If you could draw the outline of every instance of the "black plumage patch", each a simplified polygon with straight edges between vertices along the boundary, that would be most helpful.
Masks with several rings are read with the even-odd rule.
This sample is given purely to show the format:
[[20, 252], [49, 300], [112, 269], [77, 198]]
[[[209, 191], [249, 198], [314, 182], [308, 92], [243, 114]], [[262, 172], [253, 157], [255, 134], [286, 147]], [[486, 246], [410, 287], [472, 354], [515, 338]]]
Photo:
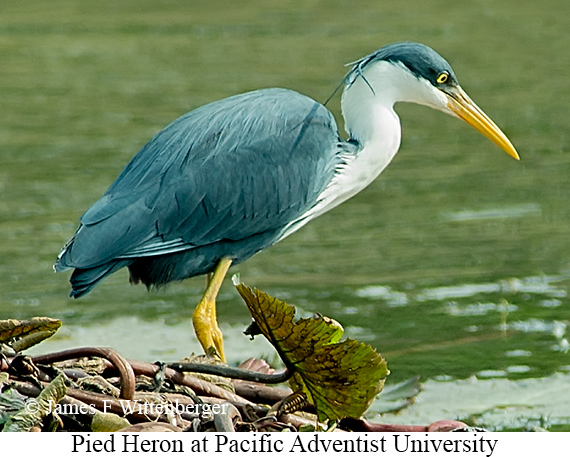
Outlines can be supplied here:
[[410, 70], [416, 77], [427, 79], [434, 87], [440, 87], [442, 84], [438, 82], [438, 76], [443, 72], [449, 75], [443, 85], [452, 85], [458, 83], [454, 72], [450, 64], [434, 50], [427, 46], [419, 43], [409, 42], [401, 42], [385, 46], [355, 62], [352, 67], [346, 78], [347, 82], [354, 81], [354, 78], [361, 76], [365, 68], [372, 63], [379, 61], [386, 61], [394, 63], [400, 63]]

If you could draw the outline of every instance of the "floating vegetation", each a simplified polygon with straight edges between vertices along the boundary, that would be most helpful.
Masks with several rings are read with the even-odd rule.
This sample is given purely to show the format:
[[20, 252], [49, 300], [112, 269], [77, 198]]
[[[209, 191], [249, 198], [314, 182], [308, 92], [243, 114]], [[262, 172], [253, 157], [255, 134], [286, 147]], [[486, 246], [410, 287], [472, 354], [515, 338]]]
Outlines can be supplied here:
[[10, 346], [14, 351], [19, 352], [29, 348], [52, 336], [58, 330], [61, 325], [60, 320], [43, 317], [35, 317], [28, 320], [21, 321], [14, 319], [4, 320], [0, 321], [0, 344], [4, 344]]
[[253, 290], [242, 284], [234, 275], [234, 283], [249, 309], [254, 319], [256, 333], [261, 333], [273, 344], [287, 368], [293, 372], [290, 382], [295, 392], [303, 392], [316, 409], [318, 420], [334, 420], [349, 417], [361, 417], [384, 386], [384, 381], [389, 372], [385, 360], [370, 346], [351, 339], [340, 341], [344, 330], [339, 323], [326, 317], [320, 316], [295, 321], [295, 308], [258, 290]]
[[[4, 431], [198, 431], [299, 431], [303, 430], [386, 431], [414, 431], [449, 430], [464, 427], [463, 422], [441, 421], [425, 426], [404, 426], [374, 423], [362, 418], [382, 388], [388, 372], [385, 360], [370, 346], [348, 339], [341, 342], [342, 327], [333, 320], [322, 316], [294, 320], [295, 308], [260, 291], [251, 289], [236, 280], [236, 286], [250, 309], [255, 323], [248, 332], [264, 334], [275, 347], [287, 369], [277, 372], [261, 359], [248, 359], [238, 367], [229, 367], [215, 358], [194, 356], [171, 364], [127, 360], [111, 348], [85, 347], [28, 357], [14, 347], [28, 348], [55, 333], [62, 323], [51, 318], [35, 318], [25, 321], [0, 321], [2, 344], [0, 363], [0, 428]], [[390, 388], [382, 408], [386, 411], [399, 411], [412, 403], [420, 388], [418, 379]], [[288, 379], [293, 389], [282, 385]]]

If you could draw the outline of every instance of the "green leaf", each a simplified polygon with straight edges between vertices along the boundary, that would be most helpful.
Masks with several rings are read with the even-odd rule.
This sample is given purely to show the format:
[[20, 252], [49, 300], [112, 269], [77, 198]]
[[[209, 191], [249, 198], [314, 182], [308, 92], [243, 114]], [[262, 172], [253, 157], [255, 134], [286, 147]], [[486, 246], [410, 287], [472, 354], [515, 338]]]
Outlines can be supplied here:
[[107, 413], [96, 411], [94, 415], [93, 419], [91, 423], [91, 430], [95, 432], [114, 432], [122, 429], [131, 425], [127, 419], [116, 414], [112, 413]]
[[22, 321], [14, 319], [0, 320], [0, 343], [9, 345], [17, 352], [25, 350], [52, 336], [58, 330], [61, 325], [61, 321], [57, 319], [53, 319], [48, 317], [35, 317], [30, 319]]
[[334, 420], [346, 417], [360, 417], [369, 407], [378, 393], [382, 390], [385, 378], [389, 373], [385, 360], [370, 346], [351, 339], [340, 341], [343, 333], [343, 327], [335, 320], [322, 316], [296, 320], [294, 307], [261, 291], [247, 287], [234, 275], [233, 281], [238, 291], [246, 303], [259, 330], [274, 346], [285, 364], [294, 374], [290, 381], [293, 390], [305, 392], [310, 401], [316, 407], [318, 420]]
[[44, 417], [51, 413], [55, 405], [65, 396], [66, 392], [65, 380], [67, 376], [60, 374], [44, 388], [36, 399], [30, 398], [23, 408], [22, 408], [7, 421], [2, 431], [5, 432], [27, 432], [34, 426], [40, 424]]
[[10, 388], [4, 388], [4, 384], [8, 383], [9, 379], [9, 374], [3, 371], [0, 375], [0, 431], [4, 425], [10, 418], [14, 414], [21, 409], [24, 408], [27, 397], [19, 393], [16, 389]]

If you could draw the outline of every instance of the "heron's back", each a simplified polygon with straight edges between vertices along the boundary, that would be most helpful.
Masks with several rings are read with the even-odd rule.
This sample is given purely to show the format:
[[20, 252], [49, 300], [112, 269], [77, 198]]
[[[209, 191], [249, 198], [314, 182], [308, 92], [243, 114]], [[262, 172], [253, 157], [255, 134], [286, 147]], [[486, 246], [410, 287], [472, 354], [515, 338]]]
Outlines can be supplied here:
[[103, 196], [82, 216], [80, 227], [57, 259], [56, 270], [76, 269], [71, 278], [73, 297], [85, 294], [100, 280], [123, 266], [128, 266], [134, 281], [140, 280], [148, 286], [186, 278], [211, 271], [221, 258], [230, 257], [237, 263], [278, 241], [287, 225], [308, 211], [332, 179], [339, 161], [339, 140], [335, 119], [324, 106], [299, 93], [283, 89], [265, 89], [235, 96], [206, 105], [188, 113], [168, 125], [141, 149]]

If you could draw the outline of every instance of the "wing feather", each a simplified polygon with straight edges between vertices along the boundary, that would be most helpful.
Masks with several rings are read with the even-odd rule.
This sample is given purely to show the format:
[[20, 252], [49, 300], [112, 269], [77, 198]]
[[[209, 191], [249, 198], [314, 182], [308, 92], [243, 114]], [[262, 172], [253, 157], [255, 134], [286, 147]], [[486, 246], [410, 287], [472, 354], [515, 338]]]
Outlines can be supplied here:
[[338, 161], [338, 134], [334, 118], [326, 108], [313, 100], [298, 93], [283, 89], [266, 89], [236, 96], [206, 105], [181, 117], [163, 129], [136, 155], [102, 197], [82, 217], [79, 229], [60, 255], [56, 268], [92, 268], [114, 259], [165, 254], [226, 240], [238, 240], [283, 227], [310, 209], [333, 177]]

